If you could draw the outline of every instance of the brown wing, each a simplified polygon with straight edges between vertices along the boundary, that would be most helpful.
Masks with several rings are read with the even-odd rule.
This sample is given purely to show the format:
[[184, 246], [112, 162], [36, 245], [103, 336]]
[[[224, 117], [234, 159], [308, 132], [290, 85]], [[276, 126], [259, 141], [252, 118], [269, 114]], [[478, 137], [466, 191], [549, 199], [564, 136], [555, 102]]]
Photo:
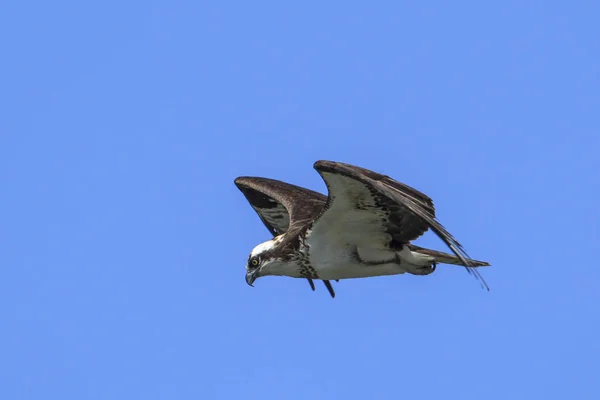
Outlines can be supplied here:
[[[258, 177], [238, 177], [233, 181], [244, 195], [270, 233], [274, 236], [280, 235], [288, 231], [291, 226], [312, 220], [317, 217], [326, 203], [327, 197], [319, 192], [273, 179]], [[335, 293], [329, 281], [323, 281], [331, 296], [335, 298]], [[315, 290], [313, 281], [308, 279], [311, 289]]]
[[275, 236], [285, 233], [291, 224], [301, 223], [313, 219], [318, 215], [325, 204], [327, 198], [323, 194], [301, 187], [272, 179], [257, 177], [237, 177], [234, 182], [257, 213], [269, 231]]
[[[489, 288], [477, 270], [473, 268], [477, 266], [470, 258], [461, 245], [435, 218], [435, 211], [432, 200], [424, 194], [411, 187], [396, 181], [389, 177], [366, 169], [343, 163], [328, 161], [317, 161], [313, 166], [323, 178], [329, 190], [328, 200], [317, 220], [324, 219], [330, 225], [336, 221], [353, 220], [352, 212], [358, 213], [364, 205], [360, 202], [368, 201], [370, 209], [373, 213], [371, 218], [364, 220], [371, 227], [379, 225], [381, 230], [391, 235], [396, 242], [406, 244], [420, 236], [430, 228], [452, 251], [458, 257], [469, 273], [475, 275], [485, 288]], [[378, 216], [389, 213], [389, 217], [383, 219]], [[360, 214], [364, 219], [364, 213]]]

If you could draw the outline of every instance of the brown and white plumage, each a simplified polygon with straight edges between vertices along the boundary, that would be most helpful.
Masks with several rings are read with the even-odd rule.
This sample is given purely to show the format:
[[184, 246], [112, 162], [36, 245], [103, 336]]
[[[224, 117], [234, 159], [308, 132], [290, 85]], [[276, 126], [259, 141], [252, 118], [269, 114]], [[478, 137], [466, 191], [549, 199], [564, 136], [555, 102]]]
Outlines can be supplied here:
[[[433, 272], [437, 263], [462, 265], [489, 289], [476, 268], [490, 263], [470, 259], [460, 244], [436, 219], [432, 200], [426, 195], [387, 176], [359, 167], [343, 163], [328, 161], [317, 161], [313, 166], [324, 180], [329, 192], [327, 197], [311, 190], [272, 179], [251, 177], [241, 177], [234, 180], [275, 238], [256, 247], [249, 257], [247, 281], [251, 284], [258, 276], [275, 275], [307, 278], [313, 287], [311, 279], [322, 279], [330, 289], [329, 280], [408, 273], [419, 275], [427, 275]], [[409, 243], [425, 233], [430, 228], [453, 251], [453, 255], [419, 247]]]
[[[234, 183], [244, 195], [270, 233], [275, 237], [287, 232], [291, 221], [297, 226], [310, 222], [318, 215], [326, 203], [327, 197], [320, 193], [298, 186], [273, 179], [257, 177], [247, 177], [243, 176], [235, 179]], [[327, 279], [323, 281], [331, 296], [335, 298], [335, 292], [331, 284]], [[312, 290], [316, 290], [312, 278], [307, 278]]]

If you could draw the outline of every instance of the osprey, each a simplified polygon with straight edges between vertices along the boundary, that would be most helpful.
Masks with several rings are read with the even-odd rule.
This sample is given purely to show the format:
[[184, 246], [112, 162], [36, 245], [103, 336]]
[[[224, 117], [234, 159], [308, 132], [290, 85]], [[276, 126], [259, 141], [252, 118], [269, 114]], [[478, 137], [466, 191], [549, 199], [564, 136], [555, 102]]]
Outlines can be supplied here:
[[[246, 283], [251, 286], [258, 277], [271, 275], [307, 279], [314, 292], [314, 280], [322, 280], [333, 298], [335, 294], [330, 281], [335, 280], [401, 274], [428, 275], [434, 272], [438, 263], [461, 265], [479, 280], [484, 288], [490, 289], [475, 268], [491, 264], [471, 259], [457, 240], [436, 220], [432, 199], [411, 187], [384, 175], [359, 167], [343, 163], [323, 160], [315, 162], [314, 167], [324, 180], [328, 190], [328, 196], [308, 189], [277, 180], [259, 177], [238, 177], [234, 181], [272, 235], [272, 239], [258, 245], [251, 251], [246, 264]], [[410, 242], [425, 233], [430, 228], [452, 251], [454, 255], [416, 246]]]

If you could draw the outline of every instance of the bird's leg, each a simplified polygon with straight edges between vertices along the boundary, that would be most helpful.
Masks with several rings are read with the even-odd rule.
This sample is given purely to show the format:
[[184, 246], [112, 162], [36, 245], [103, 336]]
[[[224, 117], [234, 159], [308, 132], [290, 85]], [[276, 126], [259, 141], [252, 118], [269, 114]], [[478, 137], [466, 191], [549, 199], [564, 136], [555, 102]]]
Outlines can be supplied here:
[[323, 281], [331, 296], [333, 298], [335, 297], [335, 293], [333, 288], [329, 280], [323, 280]]
[[[333, 298], [335, 297], [335, 293], [333, 288], [331, 284], [328, 280], [325, 280], [323, 281], [331, 296]], [[312, 290], [315, 291], [315, 286], [313, 280], [310, 278], [306, 278], [308, 281], [310, 285]], [[340, 281], [336, 279], [336, 283]]]
[[437, 266], [437, 261], [436, 263], [435, 259], [431, 265], [419, 266], [415, 267], [417, 268], [411, 268], [410, 267], [409, 272], [415, 275], [428, 275], [432, 273], [436, 270]]

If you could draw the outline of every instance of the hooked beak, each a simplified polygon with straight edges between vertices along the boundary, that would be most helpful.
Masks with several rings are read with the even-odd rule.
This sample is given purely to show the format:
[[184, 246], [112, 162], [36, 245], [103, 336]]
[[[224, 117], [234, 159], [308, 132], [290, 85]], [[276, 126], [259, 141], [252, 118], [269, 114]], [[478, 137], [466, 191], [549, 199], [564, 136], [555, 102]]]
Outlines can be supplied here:
[[247, 271], [245, 278], [246, 282], [248, 285], [253, 287], [253, 283], [256, 279], [258, 276], [259, 267], [255, 269], [250, 271]]

